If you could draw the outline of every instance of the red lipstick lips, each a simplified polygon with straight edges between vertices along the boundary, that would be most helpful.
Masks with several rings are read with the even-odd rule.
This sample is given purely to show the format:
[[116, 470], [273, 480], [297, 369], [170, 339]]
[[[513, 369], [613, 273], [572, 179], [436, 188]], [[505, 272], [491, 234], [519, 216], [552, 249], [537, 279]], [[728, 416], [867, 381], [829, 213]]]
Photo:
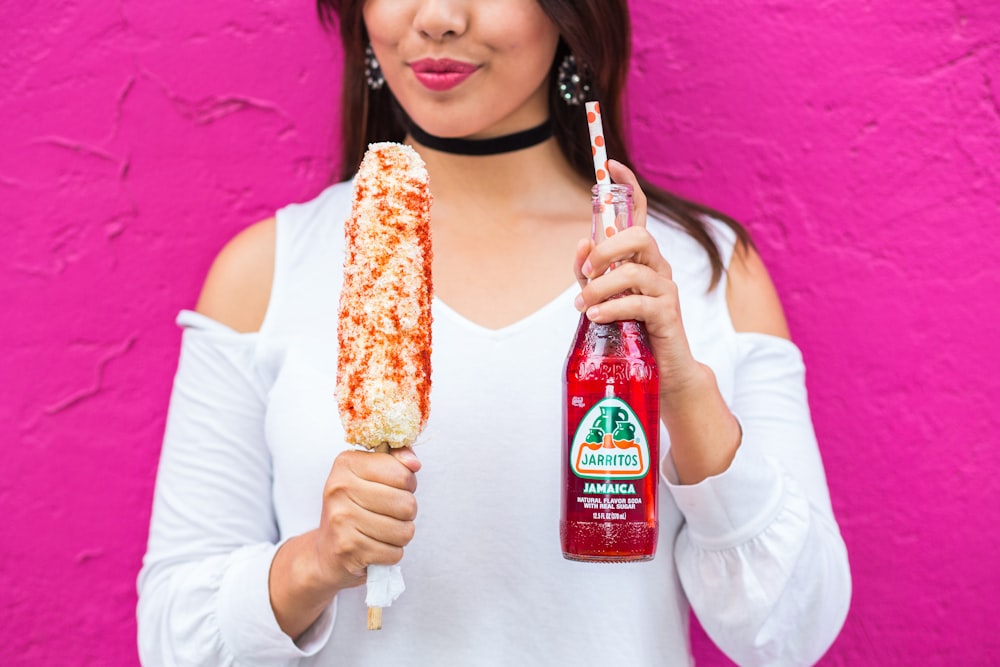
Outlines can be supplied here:
[[465, 62], [448, 59], [423, 59], [409, 63], [418, 81], [427, 88], [434, 91], [447, 91], [457, 86], [463, 82], [477, 70], [478, 66]]

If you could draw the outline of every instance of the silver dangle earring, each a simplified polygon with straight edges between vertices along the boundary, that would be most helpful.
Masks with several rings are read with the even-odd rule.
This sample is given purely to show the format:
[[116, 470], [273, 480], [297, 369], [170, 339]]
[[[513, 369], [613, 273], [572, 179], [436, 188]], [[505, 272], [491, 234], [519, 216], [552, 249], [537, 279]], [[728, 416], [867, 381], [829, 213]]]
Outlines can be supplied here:
[[365, 69], [365, 74], [367, 85], [371, 90], [376, 91], [380, 90], [385, 84], [385, 80], [381, 69], [370, 44], [365, 47], [364, 57]]
[[589, 99], [591, 91], [590, 83], [586, 81], [577, 66], [575, 58], [572, 54], [567, 54], [559, 65], [557, 84], [559, 95], [568, 106], [578, 106]]

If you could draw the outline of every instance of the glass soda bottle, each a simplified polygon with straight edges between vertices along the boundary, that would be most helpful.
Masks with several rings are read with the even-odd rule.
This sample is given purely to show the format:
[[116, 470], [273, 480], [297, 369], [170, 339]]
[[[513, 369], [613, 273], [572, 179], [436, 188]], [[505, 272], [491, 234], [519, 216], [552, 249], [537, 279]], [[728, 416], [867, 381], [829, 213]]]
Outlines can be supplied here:
[[[598, 324], [591, 322], [584, 313], [581, 317], [565, 366], [562, 469], [563, 485], [560, 537], [565, 559], [595, 562], [626, 562], [653, 559], [657, 543], [657, 498], [659, 459], [659, 376], [644, 323], [635, 320]], [[632, 193], [630, 185], [595, 185], [593, 237], [597, 243], [632, 225]]]

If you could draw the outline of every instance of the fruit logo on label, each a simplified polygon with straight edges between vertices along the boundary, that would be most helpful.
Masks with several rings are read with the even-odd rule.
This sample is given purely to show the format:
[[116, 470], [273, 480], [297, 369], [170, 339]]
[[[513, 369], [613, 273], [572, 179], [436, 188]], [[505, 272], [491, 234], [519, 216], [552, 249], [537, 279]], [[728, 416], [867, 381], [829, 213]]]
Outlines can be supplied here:
[[649, 452], [647, 440], [641, 422], [628, 404], [619, 398], [612, 397], [602, 399], [589, 410], [581, 421], [573, 439], [570, 460], [573, 473], [578, 477], [588, 479], [636, 479], [644, 477], [649, 469]]

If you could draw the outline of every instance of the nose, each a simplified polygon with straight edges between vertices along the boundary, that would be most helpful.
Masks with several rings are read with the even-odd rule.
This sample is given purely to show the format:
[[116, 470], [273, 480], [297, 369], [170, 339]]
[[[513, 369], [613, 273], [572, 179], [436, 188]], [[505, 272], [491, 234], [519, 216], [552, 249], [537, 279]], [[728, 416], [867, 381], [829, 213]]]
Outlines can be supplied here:
[[414, 18], [414, 27], [422, 35], [434, 41], [441, 41], [451, 37], [457, 37], [464, 33], [468, 26], [469, 18], [465, 0], [425, 0], [420, 6]]

